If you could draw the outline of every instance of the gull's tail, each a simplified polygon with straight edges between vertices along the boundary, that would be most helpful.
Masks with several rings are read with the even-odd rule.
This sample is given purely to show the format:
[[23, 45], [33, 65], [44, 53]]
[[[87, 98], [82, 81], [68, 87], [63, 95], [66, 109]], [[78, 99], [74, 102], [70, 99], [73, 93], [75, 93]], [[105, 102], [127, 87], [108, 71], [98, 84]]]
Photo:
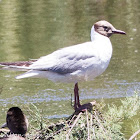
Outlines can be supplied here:
[[31, 70], [27, 71], [27, 72], [17, 76], [14, 78], [19, 79], [31, 77], [37, 77], [39, 74], [39, 72], [35, 70]]
[[35, 60], [31, 60], [29, 61], [25, 61], [11, 62], [0, 62], [1, 69], [5, 69], [9, 70], [13, 69], [11, 70], [22, 71], [26, 71], [30, 69], [28, 68], [32, 63], [33, 65], [33, 62], [37, 61]]
[[37, 76], [38, 74], [36, 71], [30, 70], [29, 66], [34, 62], [37, 60], [31, 60], [29, 61], [25, 61], [11, 62], [0, 62], [0, 66], [1, 68], [0, 69], [12, 70], [19, 71], [28, 71], [25, 73], [15, 77], [17, 79], [19, 79], [24, 78]]

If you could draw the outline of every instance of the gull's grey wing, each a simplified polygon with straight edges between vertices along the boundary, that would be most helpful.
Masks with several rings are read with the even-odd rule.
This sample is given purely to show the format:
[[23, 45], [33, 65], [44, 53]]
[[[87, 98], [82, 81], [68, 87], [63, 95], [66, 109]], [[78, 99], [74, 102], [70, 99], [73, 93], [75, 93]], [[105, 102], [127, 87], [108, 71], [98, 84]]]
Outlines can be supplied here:
[[59, 64], [54, 66], [47, 69], [47, 71], [50, 71], [61, 74], [66, 74], [76, 72], [74, 71], [85, 69], [89, 67], [91, 63], [92, 60], [96, 58], [94, 56], [90, 56], [86, 57], [87, 58], [80, 56], [82, 57], [77, 57], [72, 59], [71, 57], [69, 60], [69, 57], [66, 57], [67, 60], [66, 61], [60, 60], [62, 62], [60, 63]]
[[[85, 43], [69, 47], [56, 51], [53, 53], [49, 55], [42, 57], [36, 62], [32, 64], [29, 68], [33, 70], [48, 71], [56, 72], [57, 73], [61, 74], [65, 74], [74, 72], [78, 70], [82, 70], [87, 68], [94, 64], [97, 65], [95, 64], [100, 61], [97, 61], [98, 57], [96, 55], [99, 53], [94, 53], [94, 49], [91, 43], [92, 42], [88, 42], [86, 43]], [[87, 48], [88, 46], [88, 50]]]

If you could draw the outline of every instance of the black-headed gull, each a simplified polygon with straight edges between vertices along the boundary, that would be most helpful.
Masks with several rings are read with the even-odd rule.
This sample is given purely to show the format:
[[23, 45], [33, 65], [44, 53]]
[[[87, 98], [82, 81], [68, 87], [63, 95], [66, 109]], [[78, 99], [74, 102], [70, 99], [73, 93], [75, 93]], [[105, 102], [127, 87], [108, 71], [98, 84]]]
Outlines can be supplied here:
[[83, 81], [90, 81], [104, 72], [108, 66], [112, 55], [112, 46], [109, 37], [113, 34], [125, 34], [125, 32], [114, 28], [113, 25], [106, 21], [102, 20], [97, 22], [92, 26], [91, 31], [91, 41], [80, 44], [67, 47], [56, 51], [48, 55], [42, 57], [37, 60], [24, 62], [6, 63], [0, 63], [2, 65], [6, 65], [9, 67], [27, 70], [27, 72], [23, 74], [16, 77], [16, 79], [27, 78], [29, 77], [46, 78], [52, 81], [57, 82], [70, 82], [75, 83], [74, 94], [75, 99], [75, 103], [74, 106], [75, 110], [80, 108], [79, 96], [78, 91], [78, 82]]

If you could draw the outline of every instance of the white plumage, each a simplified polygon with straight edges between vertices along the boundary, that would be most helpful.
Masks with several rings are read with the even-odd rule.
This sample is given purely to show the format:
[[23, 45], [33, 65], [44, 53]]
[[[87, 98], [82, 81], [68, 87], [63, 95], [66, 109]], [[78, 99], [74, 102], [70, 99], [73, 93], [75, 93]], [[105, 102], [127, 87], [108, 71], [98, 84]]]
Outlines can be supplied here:
[[100, 34], [96, 32], [95, 31], [93, 26], [91, 31], [92, 33], [91, 39], [93, 39], [89, 42], [67, 47], [56, 51], [51, 54], [42, 57], [28, 67], [23, 67], [31, 70], [21, 75], [16, 77], [18, 79], [30, 77], [36, 77], [47, 78], [55, 82], [75, 82], [83, 81], [92, 80], [97, 76], [104, 72], [108, 65], [111, 57], [112, 55], [112, 46], [109, 38]]

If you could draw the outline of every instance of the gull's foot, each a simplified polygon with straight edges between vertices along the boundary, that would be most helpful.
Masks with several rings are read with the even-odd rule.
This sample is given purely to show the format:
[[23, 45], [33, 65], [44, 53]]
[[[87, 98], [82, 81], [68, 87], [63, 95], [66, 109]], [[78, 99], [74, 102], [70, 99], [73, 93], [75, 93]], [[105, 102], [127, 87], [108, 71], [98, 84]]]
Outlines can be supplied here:
[[76, 106], [75, 108], [74, 106], [75, 112], [85, 112], [87, 110], [92, 110], [92, 108], [95, 104], [96, 106], [96, 101], [92, 101], [94, 102], [86, 103], [88, 104], [78, 105], [78, 107]]

